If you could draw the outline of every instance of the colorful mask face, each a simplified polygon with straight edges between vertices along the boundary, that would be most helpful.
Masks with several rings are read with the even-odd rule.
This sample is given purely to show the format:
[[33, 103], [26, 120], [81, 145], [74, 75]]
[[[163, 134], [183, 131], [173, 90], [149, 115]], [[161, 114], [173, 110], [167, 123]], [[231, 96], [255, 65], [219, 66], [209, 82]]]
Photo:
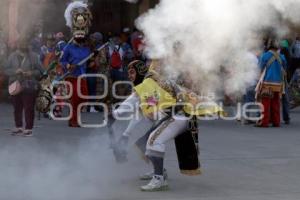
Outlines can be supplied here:
[[88, 36], [90, 26], [91, 26], [92, 15], [89, 9], [84, 7], [80, 7], [78, 8], [74, 8], [71, 13], [72, 17], [72, 28], [73, 36], [76, 38], [84, 38], [87, 34]]

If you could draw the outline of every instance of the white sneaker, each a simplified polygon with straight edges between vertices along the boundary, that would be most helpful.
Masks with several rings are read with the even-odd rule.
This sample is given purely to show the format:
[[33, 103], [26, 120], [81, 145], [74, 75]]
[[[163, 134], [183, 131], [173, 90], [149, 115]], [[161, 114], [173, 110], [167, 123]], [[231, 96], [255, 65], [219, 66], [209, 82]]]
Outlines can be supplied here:
[[149, 183], [150, 184], [144, 185], [146, 186], [141, 186], [141, 191], [147, 192], [164, 191], [168, 190], [169, 189], [168, 186], [167, 180], [165, 180], [163, 176], [154, 175], [152, 179]]
[[[147, 180], [151, 180], [153, 178], [154, 174], [154, 172], [149, 172], [145, 174], [140, 176], [139, 179], [142, 180], [146, 181]], [[165, 168], [163, 174], [165, 180], [169, 179], [168, 178], [167, 170]]]
[[32, 137], [33, 135], [33, 134], [32, 130], [26, 130], [24, 131], [22, 136], [27, 137]]
[[11, 135], [16, 136], [22, 135], [24, 130], [22, 129], [24, 128], [16, 128], [12, 130]]

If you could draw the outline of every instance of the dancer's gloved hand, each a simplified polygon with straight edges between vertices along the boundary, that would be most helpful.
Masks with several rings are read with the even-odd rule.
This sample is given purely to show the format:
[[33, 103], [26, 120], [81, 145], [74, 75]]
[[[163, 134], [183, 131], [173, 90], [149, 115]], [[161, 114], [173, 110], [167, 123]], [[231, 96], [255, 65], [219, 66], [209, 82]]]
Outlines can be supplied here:
[[127, 148], [128, 150], [129, 137], [123, 135], [118, 141], [113, 149], [114, 155], [116, 159], [117, 162], [119, 163], [123, 163], [128, 161], [127, 156], [128, 153]]

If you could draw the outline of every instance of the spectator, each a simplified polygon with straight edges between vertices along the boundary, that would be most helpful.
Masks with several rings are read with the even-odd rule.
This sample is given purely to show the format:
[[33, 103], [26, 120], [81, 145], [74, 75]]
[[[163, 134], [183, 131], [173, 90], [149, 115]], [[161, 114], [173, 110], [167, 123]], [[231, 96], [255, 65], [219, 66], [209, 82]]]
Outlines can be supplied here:
[[289, 99], [289, 90], [288, 85], [289, 79], [290, 81], [288, 70], [289, 72], [290, 66], [290, 60], [289, 45], [287, 40], [283, 40], [280, 44], [280, 53], [286, 57], [287, 63], [286, 69], [283, 69], [284, 77], [284, 93], [283, 93], [281, 101], [282, 105], [282, 114], [283, 120], [287, 125], [290, 124], [290, 118]]
[[138, 32], [133, 35], [132, 44], [134, 54], [135, 58], [136, 59], [145, 61], [145, 58], [143, 54], [144, 49], [143, 34], [140, 32]]
[[289, 82], [291, 79], [291, 71], [290, 73], [291, 67], [290, 68], [291, 64], [291, 58], [289, 45], [289, 41], [286, 39], [285, 39], [280, 42], [280, 53], [284, 55], [286, 59], [288, 68], [287, 73], [287, 81]]
[[[23, 39], [18, 42], [18, 49], [10, 55], [8, 59], [6, 72], [9, 77], [9, 83], [11, 84], [17, 81], [21, 84], [22, 88], [21, 92], [11, 97], [14, 109], [14, 114], [15, 124], [16, 128], [12, 131], [14, 135], [29, 136], [33, 136], [32, 131], [34, 124], [34, 115], [35, 101], [38, 88], [38, 80], [41, 74], [41, 70], [38, 55], [34, 53], [29, 51], [29, 45], [27, 40]], [[25, 130], [23, 130], [23, 110], [25, 113]]]
[[[118, 37], [114, 37], [111, 41], [111, 45], [109, 46], [109, 50], [110, 70], [110, 77], [112, 85], [116, 82], [119, 81], [123, 81], [128, 79], [128, 73], [127, 75], [126, 65], [128, 61], [128, 60], [125, 59], [126, 57], [125, 51], [123, 50], [120, 38]], [[129, 88], [128, 89], [129, 84], [119, 84], [115, 87], [116, 93], [120, 96], [126, 96]], [[118, 99], [115, 98], [111, 98], [113, 102], [114, 101]]]
[[289, 103], [290, 105], [289, 91], [287, 83], [286, 82], [284, 87], [285, 91], [283, 95], [281, 101], [282, 99], [282, 110], [283, 120], [287, 126], [288, 125], [290, 124], [290, 107]]
[[[90, 43], [91, 49], [92, 51], [96, 51], [99, 47], [100, 48], [103, 43], [103, 35], [97, 31], [90, 36]], [[89, 66], [87, 69], [87, 74], [93, 75], [97, 75], [99, 71], [100, 65], [98, 52], [97, 55], [90, 61]], [[88, 93], [89, 96], [96, 96], [97, 94], [97, 78], [95, 77], [87, 77], [87, 81]], [[96, 112], [98, 111], [95, 108], [95, 106], [88, 106], [87, 112]]]
[[46, 36], [46, 40], [45, 45], [44, 44], [41, 48], [40, 57], [40, 59], [42, 63], [43, 68], [46, 70], [47, 70], [51, 62], [53, 62], [55, 59], [55, 47], [56, 43], [54, 35], [50, 33]]
[[0, 31], [0, 67], [3, 66], [6, 60], [8, 51], [8, 48], [4, 38], [3, 33], [4, 32]]
[[290, 74], [290, 78], [294, 76], [293, 75], [296, 70], [296, 69], [300, 67], [300, 37], [296, 37], [296, 39], [292, 45], [290, 50], [291, 58]]
[[130, 45], [131, 48], [131, 33], [130, 28], [126, 27], [125, 27], [122, 32], [120, 36], [120, 38], [122, 43], [126, 43]]
[[[102, 49], [101, 51], [97, 53], [94, 59], [91, 63], [92, 65], [96, 65], [97, 70], [97, 74], [98, 74], [102, 75], [108, 79], [106, 80], [110, 80], [110, 67], [108, 53], [109, 49], [106, 45], [106, 48]], [[91, 36], [92, 47], [97, 48], [101, 47], [104, 43], [104, 38], [102, 34], [100, 33], [96, 33]], [[97, 78], [96, 83], [96, 95], [100, 96], [104, 94], [105, 92], [105, 80], [102, 78]], [[101, 99], [97, 99], [97, 101], [98, 101], [109, 104], [109, 103], [111, 99], [111, 92], [108, 92], [107, 96], [105, 98]], [[100, 106], [96, 106], [95, 108], [97, 111], [101, 111], [104, 109]], [[108, 88], [111, 88], [111, 81], [108, 81]]]
[[31, 45], [31, 51], [36, 52], [34, 53], [40, 54], [42, 45], [42, 35], [41, 33], [37, 33], [33, 36], [35, 37], [31, 40], [30, 47]]
[[134, 41], [135, 40], [139, 37], [140, 33], [140, 31], [136, 28], [134, 28], [133, 31], [130, 36], [130, 43], [133, 49], [133, 45]]
[[56, 44], [55, 49], [56, 47], [55, 54], [57, 55], [61, 54], [61, 53], [67, 44], [65, 40], [65, 37], [63, 33], [61, 32], [59, 32], [55, 34], [55, 38]]
[[110, 39], [109, 51], [110, 65], [110, 72], [111, 79], [113, 83], [117, 81], [123, 80], [123, 68], [124, 52], [122, 48], [121, 47], [121, 42], [119, 37], [117, 36], [116, 36]]
[[[123, 41], [121, 38], [121, 47], [124, 53], [123, 64], [126, 67], [132, 60], [133, 62], [134, 57], [134, 54], [132, 49], [129, 43], [128, 44], [128, 40], [123, 39]], [[126, 71], [128, 70], [125, 70], [126, 75], [127, 73]], [[122, 34], [121, 37], [122, 39]]]
[[56, 68], [56, 74], [57, 78], [63, 75], [64, 72], [62, 67], [59, 62], [63, 55], [65, 47], [68, 46], [68, 42], [67, 44], [64, 37], [64, 34], [61, 32], [60, 32], [55, 35], [56, 42], [55, 49], [55, 54], [57, 63]]
[[292, 109], [298, 107], [300, 104], [300, 69], [297, 69], [294, 74], [294, 75], [291, 80], [290, 86], [289, 90], [290, 88], [290, 108]]
[[[52, 66], [51, 64], [49, 69], [48, 67], [49, 76], [48, 78], [54, 83], [62, 77], [63, 73], [64, 73], [63, 68], [59, 62], [60, 59], [63, 55], [63, 49], [68, 45], [65, 41], [64, 34], [61, 32], [59, 32], [55, 34], [55, 39], [56, 43], [55, 48], [55, 61]], [[53, 115], [57, 118], [61, 118], [63, 114], [63, 107], [64, 100], [63, 100], [59, 98], [57, 99], [53, 99], [53, 103], [54, 102], [58, 104], [53, 109]], [[57, 97], [61, 97], [65, 95], [66, 89], [64, 85], [63, 84], [59, 84], [55, 86], [53, 91]], [[49, 115], [50, 119], [51, 115]]]

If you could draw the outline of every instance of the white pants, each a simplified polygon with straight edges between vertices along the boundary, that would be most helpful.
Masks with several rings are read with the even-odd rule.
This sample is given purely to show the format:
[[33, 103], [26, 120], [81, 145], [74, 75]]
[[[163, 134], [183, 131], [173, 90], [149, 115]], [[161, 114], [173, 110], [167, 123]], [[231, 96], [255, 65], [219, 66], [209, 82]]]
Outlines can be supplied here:
[[126, 129], [123, 133], [124, 136], [130, 136], [137, 128], [137, 126], [140, 126], [145, 127], [144, 132], [141, 134], [143, 135], [146, 133], [149, 128], [153, 125], [153, 121], [152, 121], [144, 116], [139, 107], [140, 103], [140, 100], [138, 96], [134, 93], [131, 95], [123, 102], [120, 105], [117, 109], [113, 111], [113, 115], [118, 119], [118, 117], [127, 118], [127, 120], [130, 120], [128, 125]]
[[140, 100], [136, 93], [132, 93], [127, 99], [121, 103], [117, 109], [113, 111], [113, 115], [117, 120], [118, 118], [119, 117], [129, 117], [133, 114], [137, 112], [139, 108]]
[[188, 126], [188, 119], [184, 118], [178, 119], [173, 117], [162, 124], [154, 131], [151, 133], [149, 138], [147, 142], [146, 153], [147, 156], [149, 156], [164, 157], [166, 147], [165, 146], [168, 141], [175, 138], [186, 130]]
[[145, 133], [150, 129], [153, 124], [153, 121], [149, 120], [148, 118], [144, 117], [141, 111], [139, 109], [139, 116], [137, 117], [133, 117], [130, 121], [126, 129], [123, 134], [124, 136], [128, 136], [132, 135], [135, 130], [136, 132], [137, 127], [139, 126], [143, 127], [143, 133], [142, 131], [141, 135], [147, 134]]

